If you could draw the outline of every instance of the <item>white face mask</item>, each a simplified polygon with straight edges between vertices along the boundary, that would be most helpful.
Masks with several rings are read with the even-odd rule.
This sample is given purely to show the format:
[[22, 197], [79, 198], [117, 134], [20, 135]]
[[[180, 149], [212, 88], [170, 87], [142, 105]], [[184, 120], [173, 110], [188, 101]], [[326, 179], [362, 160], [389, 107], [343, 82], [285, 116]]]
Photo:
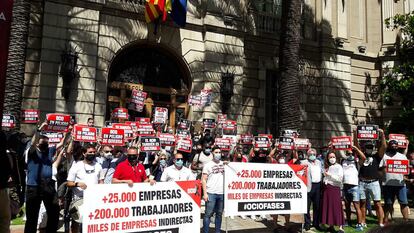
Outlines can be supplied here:
[[106, 153], [103, 154], [106, 159], [112, 159], [113, 157], [112, 153], [110, 152]]
[[278, 160], [278, 163], [282, 164], [286, 164], [284, 163], [286, 162], [284, 158], [282, 158]]
[[336, 158], [329, 158], [329, 163], [331, 164], [335, 164], [336, 162]]

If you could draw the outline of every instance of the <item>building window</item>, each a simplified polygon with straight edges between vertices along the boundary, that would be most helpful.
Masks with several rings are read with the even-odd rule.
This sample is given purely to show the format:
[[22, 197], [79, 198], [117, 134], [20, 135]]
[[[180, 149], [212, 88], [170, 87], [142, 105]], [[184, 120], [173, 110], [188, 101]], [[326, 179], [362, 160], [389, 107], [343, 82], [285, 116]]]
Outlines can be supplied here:
[[258, 31], [271, 33], [279, 31], [280, 27], [280, 21], [282, 9], [282, 0], [256, 0], [258, 1], [254, 1], [254, 5], [256, 13], [256, 27]]
[[279, 76], [278, 72], [274, 70], [266, 70], [266, 86], [265, 109], [265, 125], [266, 133], [270, 133], [276, 137], [279, 135], [278, 128], [278, 107], [279, 87], [278, 82]]

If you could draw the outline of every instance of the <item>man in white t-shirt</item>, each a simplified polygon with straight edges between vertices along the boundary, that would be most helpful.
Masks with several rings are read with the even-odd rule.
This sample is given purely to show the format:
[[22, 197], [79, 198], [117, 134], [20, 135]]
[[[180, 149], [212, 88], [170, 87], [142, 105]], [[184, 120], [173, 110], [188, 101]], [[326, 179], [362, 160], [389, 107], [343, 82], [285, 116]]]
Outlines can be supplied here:
[[160, 181], [162, 182], [177, 181], [182, 181], [192, 180], [196, 179], [192, 171], [188, 168], [182, 165], [184, 165], [183, 155], [180, 153], [175, 153], [173, 162], [174, 164], [166, 168], [162, 174]]
[[[73, 192], [73, 196], [72, 203], [74, 203], [83, 199], [83, 191], [90, 185], [104, 182], [100, 178], [100, 173], [102, 168], [100, 164], [96, 162], [96, 150], [94, 146], [88, 143], [83, 149], [84, 153], [84, 160], [74, 163], [70, 169], [68, 173], [67, 182], [67, 186], [71, 188]], [[79, 225], [76, 221], [72, 221], [72, 232], [79, 232]]]
[[342, 166], [344, 175], [343, 180], [343, 194], [345, 202], [345, 210], [347, 223], [350, 224], [351, 218], [351, 204], [352, 202], [357, 216], [357, 223], [355, 227], [357, 231], [363, 231], [362, 220], [362, 216], [360, 206], [360, 200], [359, 177], [359, 169], [358, 158], [364, 160], [366, 159], [364, 153], [357, 148], [358, 147], [353, 146], [353, 151], [348, 151], [346, 158], [341, 162]]
[[212, 161], [213, 159], [211, 145], [212, 144], [208, 142], [203, 144], [203, 150], [199, 153], [195, 155], [192, 161], [191, 168], [196, 175], [199, 180], [199, 178], [203, 170], [203, 168], [207, 163]]
[[221, 233], [221, 228], [222, 216], [224, 205], [224, 189], [223, 185], [224, 179], [224, 164], [221, 160], [221, 151], [219, 147], [215, 147], [212, 149], [213, 155], [213, 160], [209, 162], [203, 167], [202, 178], [202, 182], [204, 195], [203, 198], [206, 203], [205, 213], [203, 223], [203, 232], [208, 233], [209, 231], [210, 219], [215, 212], [215, 233]]
[[[384, 222], [387, 223], [388, 221], [388, 214], [392, 211], [392, 207], [396, 197], [397, 197], [400, 205], [402, 215], [404, 220], [408, 220], [409, 211], [408, 206], [407, 190], [405, 182], [406, 178], [403, 174], [390, 173], [385, 171], [385, 174], [383, 183], [384, 203], [385, 201], [384, 210]], [[390, 140], [388, 144], [388, 148], [381, 161], [379, 167], [385, 170], [387, 160], [407, 160], [407, 157], [403, 154], [397, 152], [398, 146], [398, 142], [394, 140]]]

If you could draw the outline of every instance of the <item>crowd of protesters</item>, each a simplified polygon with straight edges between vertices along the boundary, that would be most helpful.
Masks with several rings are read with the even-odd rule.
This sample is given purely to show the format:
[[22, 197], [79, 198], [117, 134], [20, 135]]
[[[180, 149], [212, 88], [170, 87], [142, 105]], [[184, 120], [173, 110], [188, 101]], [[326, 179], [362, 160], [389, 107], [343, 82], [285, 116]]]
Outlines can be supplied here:
[[[100, 145], [99, 141], [95, 143], [85, 143], [74, 141], [71, 135], [71, 125], [61, 142], [52, 146], [48, 137], [40, 134], [48, 124], [44, 122], [39, 126], [31, 139], [21, 132], [0, 132], [0, 205], [0, 232], [9, 232], [10, 220], [21, 213], [21, 207], [25, 205], [25, 233], [44, 232], [56, 232], [63, 221], [66, 232], [81, 232], [82, 217], [78, 207], [82, 205], [84, 190], [94, 184], [111, 184], [124, 183], [133, 187], [134, 183], [147, 182], [151, 183], [200, 179], [202, 183], [205, 211], [202, 232], [209, 232], [211, 217], [215, 216], [215, 232], [220, 232], [224, 203], [224, 167], [229, 162], [288, 164], [308, 165], [308, 212], [304, 217], [306, 231], [312, 227], [319, 229], [323, 226], [334, 228], [340, 232], [351, 223], [351, 205], [356, 213], [355, 229], [362, 232], [367, 226], [366, 217], [368, 209], [374, 208], [379, 227], [392, 221], [394, 200], [398, 199], [404, 220], [408, 220], [408, 193], [413, 191], [414, 173], [404, 175], [387, 173], [384, 167], [388, 159], [410, 160], [410, 167], [414, 167], [414, 152], [407, 154], [407, 149], [402, 151], [397, 146], [397, 142], [393, 140], [387, 142], [383, 131], [379, 129], [380, 135], [379, 140], [360, 143], [355, 138], [352, 150], [343, 155], [327, 148], [319, 153], [313, 148], [306, 150], [279, 150], [274, 141], [269, 148], [256, 148], [252, 145], [235, 143], [230, 151], [223, 151], [215, 145], [215, 138], [221, 136], [215, 129], [192, 132], [193, 149], [190, 153], [171, 148], [164, 148], [157, 152], [142, 152], [139, 148], [139, 140], [133, 140], [123, 146]], [[88, 119], [87, 125], [93, 127], [93, 119]], [[285, 215], [285, 221], [289, 223], [290, 215]], [[277, 216], [272, 216], [277, 223]]]

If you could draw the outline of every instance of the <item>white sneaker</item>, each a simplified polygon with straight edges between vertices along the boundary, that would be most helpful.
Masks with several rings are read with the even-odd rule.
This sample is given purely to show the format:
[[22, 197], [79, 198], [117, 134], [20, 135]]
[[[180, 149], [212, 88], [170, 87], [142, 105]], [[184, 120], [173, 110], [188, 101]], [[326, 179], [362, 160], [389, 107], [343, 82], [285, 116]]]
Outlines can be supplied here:
[[252, 220], [256, 220], [256, 216], [254, 215], [252, 215], [251, 218]]
[[246, 216], [244, 215], [239, 216], [244, 220], [246, 220]]
[[230, 219], [234, 220], [236, 218], [234, 216], [230, 216]]

